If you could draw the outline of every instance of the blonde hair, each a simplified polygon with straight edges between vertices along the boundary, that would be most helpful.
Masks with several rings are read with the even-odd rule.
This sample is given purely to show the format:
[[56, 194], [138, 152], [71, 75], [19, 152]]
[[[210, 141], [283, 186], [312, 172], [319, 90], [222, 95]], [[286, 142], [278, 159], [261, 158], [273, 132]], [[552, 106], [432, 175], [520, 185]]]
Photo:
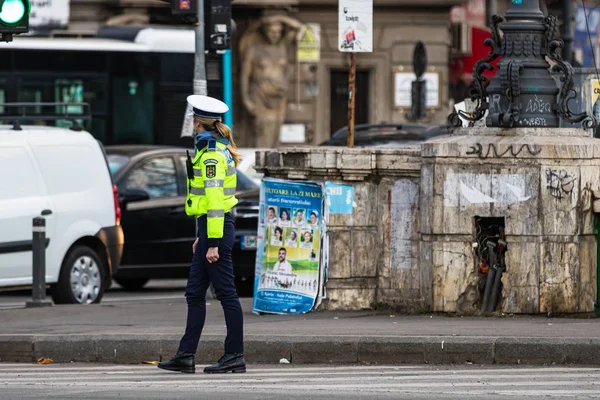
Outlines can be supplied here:
[[237, 151], [237, 147], [233, 139], [231, 129], [219, 119], [208, 118], [196, 116], [194, 116], [194, 122], [198, 123], [203, 127], [205, 131], [212, 132], [216, 132], [223, 137], [228, 139], [231, 143], [227, 147], [234, 161], [236, 166], [238, 165], [241, 157], [241, 154]]

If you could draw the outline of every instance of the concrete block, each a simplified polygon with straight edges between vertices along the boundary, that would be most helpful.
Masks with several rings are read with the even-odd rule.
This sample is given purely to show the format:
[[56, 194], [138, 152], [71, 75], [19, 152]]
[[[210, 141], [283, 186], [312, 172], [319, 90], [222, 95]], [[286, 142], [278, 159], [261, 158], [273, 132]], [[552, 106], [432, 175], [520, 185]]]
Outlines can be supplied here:
[[565, 361], [568, 364], [593, 365], [600, 366], [600, 339], [576, 339], [565, 339], [564, 347]]
[[433, 233], [432, 229], [433, 217], [433, 175], [434, 167], [430, 164], [423, 164], [421, 171], [421, 178], [419, 183], [420, 187], [419, 203], [420, 213], [420, 229], [421, 233], [429, 234]]
[[508, 250], [505, 255], [506, 259], [507, 270], [503, 275], [502, 279], [503, 287], [500, 303], [502, 312], [507, 313], [539, 313], [539, 288], [540, 262], [540, 243], [533, 242], [525, 243], [517, 243], [512, 241], [508, 243]]
[[541, 338], [498, 338], [495, 342], [495, 362], [499, 364], [550, 364], [555, 363], [560, 364], [565, 361], [564, 344], [563, 339]]
[[351, 288], [330, 288], [328, 283], [327, 289], [328, 299], [326, 308], [329, 310], [359, 310], [372, 309], [375, 305], [375, 296], [376, 288], [363, 288], [355, 286]]
[[351, 233], [351, 245], [350, 250], [352, 254], [350, 269], [352, 277], [377, 277], [377, 268], [381, 254], [381, 235], [376, 228], [364, 230], [353, 230]]
[[309, 168], [308, 161], [308, 154], [297, 152], [283, 153], [282, 151], [281, 156], [282, 162], [282, 166], [288, 169], [299, 169], [301, 170]]
[[292, 356], [292, 344], [290, 340], [284, 337], [258, 337], [250, 336], [245, 338], [245, 348], [244, 352], [246, 361], [248, 363], [278, 363], [283, 358], [291, 360]]
[[160, 360], [163, 361], [169, 360], [177, 353], [179, 346], [181, 336], [167, 335], [159, 335], [159, 348]]
[[539, 213], [540, 196], [539, 191], [540, 184], [539, 169], [532, 167], [503, 166], [494, 172], [491, 177], [492, 190], [490, 195], [494, 200], [490, 207], [492, 217], [505, 217], [505, 235], [524, 235], [533, 236], [542, 234], [542, 225]]
[[478, 337], [472, 338], [450, 337], [431, 337], [421, 338], [426, 362], [430, 364], [462, 364], [469, 362], [480, 364], [493, 364], [494, 360], [494, 343], [492, 338], [484, 338]]
[[316, 337], [305, 341], [296, 339], [292, 343], [292, 363], [297, 364], [311, 364], [320, 363], [322, 364], [335, 363], [341, 364], [346, 363], [356, 363], [358, 360], [358, 345], [359, 337]]
[[596, 298], [597, 278], [597, 240], [595, 236], [589, 235], [585, 236], [580, 236], [579, 243], [579, 291], [577, 301], [577, 312], [594, 312], [594, 304], [597, 300]]
[[97, 350], [97, 358], [98, 362], [105, 362], [121, 364], [132, 364], [139, 363], [143, 361], [155, 361], [160, 359], [160, 339], [155, 336], [125, 335], [112, 335], [108, 336], [104, 336], [96, 341]]
[[58, 336], [53, 336], [46, 335], [37, 337], [34, 343], [35, 359], [43, 357], [51, 358], [55, 362], [63, 363], [74, 362], [94, 362], [98, 361], [98, 355], [96, 341], [94, 337], [89, 335], [79, 336], [64, 335]]
[[196, 364], [213, 364], [217, 362], [219, 358], [223, 356], [224, 352], [224, 336], [203, 335], [199, 344], [198, 350], [196, 354]]
[[578, 243], [568, 243], [542, 242], [541, 249], [540, 290], [540, 312], [544, 313], [549, 312], [559, 312], [569, 313], [576, 312], [579, 289], [580, 270], [579, 263], [579, 247]]
[[385, 337], [381, 338], [377, 337], [363, 337], [358, 342], [358, 362], [364, 362], [386, 364], [421, 364], [425, 363], [425, 359], [424, 346], [422, 338], [414, 337]]
[[0, 339], [0, 362], [31, 362], [35, 360], [34, 345], [34, 336], [22, 335], [16, 335], [14, 336], [2, 336]]
[[433, 301], [434, 297], [433, 290], [434, 269], [433, 264], [433, 242], [420, 241], [420, 288], [423, 299], [423, 305], [425, 309], [432, 310], [433, 308]]
[[543, 217], [544, 235], [576, 235], [578, 232], [579, 222], [580, 218], [578, 214], [579, 188], [579, 169], [576, 167], [558, 166], [543, 166], [541, 170], [541, 208], [539, 211]]
[[350, 231], [334, 230], [329, 231], [329, 243], [330, 255], [328, 273], [329, 278], [348, 278], [352, 276], [351, 267], [351, 238]]
[[434, 311], [447, 312], [459, 312], [474, 311], [478, 310], [479, 292], [479, 278], [475, 268], [473, 250], [470, 242], [433, 242], [433, 299]]
[[354, 186], [354, 201], [356, 205], [353, 211], [352, 218], [352, 226], [355, 227], [378, 226], [379, 222], [377, 216], [378, 205], [377, 190], [375, 185], [368, 183], [356, 183]]
[[478, 216], [487, 216], [491, 215], [491, 202], [485, 200], [492, 198], [492, 177], [495, 175], [488, 169], [484, 168], [476, 170], [459, 166], [453, 166], [446, 169], [443, 184], [443, 205], [441, 229], [443, 234], [472, 234], [474, 225], [473, 221], [473, 217]]

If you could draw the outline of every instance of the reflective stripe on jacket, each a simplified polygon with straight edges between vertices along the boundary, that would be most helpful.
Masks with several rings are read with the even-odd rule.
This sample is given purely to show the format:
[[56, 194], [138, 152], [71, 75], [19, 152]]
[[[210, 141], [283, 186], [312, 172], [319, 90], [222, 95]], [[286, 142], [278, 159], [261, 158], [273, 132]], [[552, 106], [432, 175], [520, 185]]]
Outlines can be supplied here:
[[196, 154], [192, 163], [194, 175], [192, 180], [188, 178], [186, 206], [186, 215], [197, 217], [207, 215], [207, 234], [209, 241], [209, 247], [218, 247], [218, 239], [223, 238], [224, 215], [232, 209], [239, 202], [235, 196], [237, 183], [235, 163], [225, 145], [211, 140], [208, 145]]

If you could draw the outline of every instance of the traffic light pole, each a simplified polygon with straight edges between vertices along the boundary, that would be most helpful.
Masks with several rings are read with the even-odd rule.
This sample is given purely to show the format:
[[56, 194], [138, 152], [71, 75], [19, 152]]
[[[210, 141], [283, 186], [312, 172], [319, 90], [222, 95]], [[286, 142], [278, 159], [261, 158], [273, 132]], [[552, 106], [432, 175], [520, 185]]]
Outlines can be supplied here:
[[207, 86], [205, 62], [205, 46], [204, 31], [205, 27], [204, 4], [204, 0], [197, 0], [198, 5], [197, 8], [197, 13], [198, 21], [195, 32], [195, 63], [193, 83], [193, 90], [195, 95], [208, 95]]
[[[198, 95], [208, 95], [205, 62], [205, 44], [204, 33], [205, 25], [204, 4], [204, 0], [197, 0], [197, 22], [195, 30], [195, 52], [194, 65], [193, 88], [193, 94]], [[180, 137], [193, 137], [193, 120], [191, 106], [187, 104], [181, 133]]]

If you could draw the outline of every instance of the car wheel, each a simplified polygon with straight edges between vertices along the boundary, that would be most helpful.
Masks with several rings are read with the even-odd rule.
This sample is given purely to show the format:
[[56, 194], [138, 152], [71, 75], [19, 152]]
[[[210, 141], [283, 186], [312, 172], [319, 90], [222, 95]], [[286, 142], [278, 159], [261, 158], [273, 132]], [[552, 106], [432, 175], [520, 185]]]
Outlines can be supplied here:
[[137, 278], [139, 279], [131, 278], [118, 278], [120, 279], [115, 279], [116, 282], [127, 291], [136, 291], [141, 289], [146, 285], [149, 280], [148, 278]]
[[75, 246], [68, 253], [63, 262], [61, 269], [58, 283], [52, 287], [52, 295], [53, 301], [57, 304], [85, 304], [100, 303], [105, 289], [104, 279], [105, 267], [96, 252], [88, 246]]

